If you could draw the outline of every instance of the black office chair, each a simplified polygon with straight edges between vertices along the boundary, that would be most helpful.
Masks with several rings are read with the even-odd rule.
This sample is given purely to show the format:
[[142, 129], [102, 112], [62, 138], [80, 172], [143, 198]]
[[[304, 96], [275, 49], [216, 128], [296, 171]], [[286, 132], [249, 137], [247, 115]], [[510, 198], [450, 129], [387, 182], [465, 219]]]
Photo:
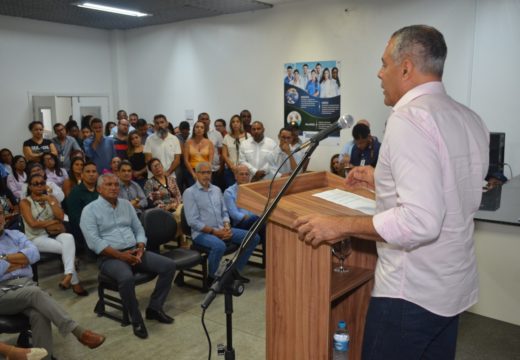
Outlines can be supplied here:
[[[118, 282], [106, 274], [99, 272], [98, 277], [98, 301], [95, 306], [94, 311], [99, 317], [103, 316], [111, 319], [120, 322], [121, 326], [127, 326], [131, 323], [130, 320], [128, 310], [124, 306], [118, 292]], [[157, 274], [153, 273], [136, 272], [134, 275], [135, 286], [137, 286], [154, 280]], [[120, 311], [121, 315], [106, 311], [106, 306]], [[116, 293], [115, 295], [106, 293], [106, 289]]]
[[[147, 249], [155, 252], [170, 258], [175, 261], [178, 272], [174, 282], [179, 286], [185, 286], [197, 289], [203, 291], [207, 291], [206, 285], [207, 281], [207, 255], [192, 249], [186, 249], [182, 248], [177, 244], [161, 252], [160, 246], [169, 242], [174, 239], [177, 232], [177, 224], [170, 212], [157, 208], [153, 208], [145, 211], [142, 217], [143, 225], [148, 240]], [[185, 282], [185, 276], [187, 276], [202, 281], [202, 286], [196, 286]], [[196, 268], [199, 264], [203, 268], [200, 270]]]
[[[209, 253], [210, 249], [201, 245], [197, 244], [192, 241], [191, 249], [195, 250], [204, 255], [206, 260], [205, 262], [206, 274], [204, 286], [204, 291], [207, 291], [210, 285], [207, 280], [207, 257]], [[181, 229], [185, 236], [191, 237], [191, 229], [187, 221], [186, 216], [184, 210], [184, 206], [181, 212]], [[224, 255], [230, 254], [236, 251], [239, 247], [238, 245], [229, 241], [225, 242], [226, 246], [226, 251], [225, 249]]]
[[4, 333], [11, 334], [19, 333], [19, 335], [16, 344], [19, 347], [27, 348], [31, 347], [31, 329], [28, 317], [21, 313], [11, 315], [0, 315], [0, 333]]

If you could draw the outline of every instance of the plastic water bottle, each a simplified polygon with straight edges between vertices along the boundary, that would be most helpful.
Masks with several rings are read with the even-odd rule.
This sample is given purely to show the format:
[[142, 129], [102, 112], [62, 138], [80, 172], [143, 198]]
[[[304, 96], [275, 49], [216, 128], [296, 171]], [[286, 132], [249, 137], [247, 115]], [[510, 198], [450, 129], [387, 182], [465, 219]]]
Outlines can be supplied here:
[[333, 339], [333, 360], [348, 360], [348, 354], [350, 338], [346, 325], [345, 321], [339, 321], [337, 330], [334, 334]]

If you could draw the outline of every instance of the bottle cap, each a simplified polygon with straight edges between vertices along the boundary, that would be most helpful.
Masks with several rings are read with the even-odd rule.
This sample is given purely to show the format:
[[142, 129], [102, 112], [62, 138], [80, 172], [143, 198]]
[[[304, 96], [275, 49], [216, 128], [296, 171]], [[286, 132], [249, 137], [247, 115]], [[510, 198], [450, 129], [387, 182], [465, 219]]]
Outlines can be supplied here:
[[345, 321], [341, 320], [340, 322], [339, 320], [338, 326], [340, 329], [344, 329], [346, 328], [346, 324]]

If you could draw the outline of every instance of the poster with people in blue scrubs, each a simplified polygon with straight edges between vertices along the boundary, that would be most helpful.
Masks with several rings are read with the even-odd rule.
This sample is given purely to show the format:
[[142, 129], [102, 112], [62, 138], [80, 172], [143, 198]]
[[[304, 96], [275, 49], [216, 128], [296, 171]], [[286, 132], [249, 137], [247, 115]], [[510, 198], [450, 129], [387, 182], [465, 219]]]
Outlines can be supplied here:
[[[340, 99], [341, 95], [340, 68], [340, 61], [319, 61], [288, 63], [284, 64], [284, 125], [297, 127], [301, 136], [305, 138], [311, 137], [315, 133], [326, 128], [340, 117]], [[333, 136], [339, 137], [339, 132]]]

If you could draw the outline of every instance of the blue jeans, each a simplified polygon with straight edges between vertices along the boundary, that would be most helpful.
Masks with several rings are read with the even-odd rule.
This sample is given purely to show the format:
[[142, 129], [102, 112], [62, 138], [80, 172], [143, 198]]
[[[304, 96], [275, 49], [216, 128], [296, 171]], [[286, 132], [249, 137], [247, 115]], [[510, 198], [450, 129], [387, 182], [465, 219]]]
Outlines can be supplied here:
[[[256, 215], [251, 215], [248, 219], [240, 221], [240, 222], [236, 224], [232, 224], [239, 229], [249, 230], [253, 225], [259, 217]], [[260, 243], [264, 246], [265, 246], [266, 226], [265, 224], [259, 229], [258, 234], [260, 237]]]
[[[202, 233], [192, 240], [196, 243], [196, 244], [210, 249], [208, 256], [209, 275], [213, 277], [218, 267], [226, 248], [225, 242], [216, 236], [206, 233]], [[260, 240], [258, 233], [252, 239], [245, 252], [237, 261], [237, 266], [238, 270], [242, 270], [247, 263], [251, 254], [256, 247]], [[226, 240], [240, 245], [248, 232], [237, 228], [232, 228], [232, 236], [230, 240]]]
[[447, 360], [455, 358], [455, 353], [459, 316], [445, 317], [434, 314], [423, 308], [406, 300], [380, 297], [371, 297], [366, 321], [363, 345], [362, 360], [369, 360], [383, 359], [387, 360], [438, 359]]

